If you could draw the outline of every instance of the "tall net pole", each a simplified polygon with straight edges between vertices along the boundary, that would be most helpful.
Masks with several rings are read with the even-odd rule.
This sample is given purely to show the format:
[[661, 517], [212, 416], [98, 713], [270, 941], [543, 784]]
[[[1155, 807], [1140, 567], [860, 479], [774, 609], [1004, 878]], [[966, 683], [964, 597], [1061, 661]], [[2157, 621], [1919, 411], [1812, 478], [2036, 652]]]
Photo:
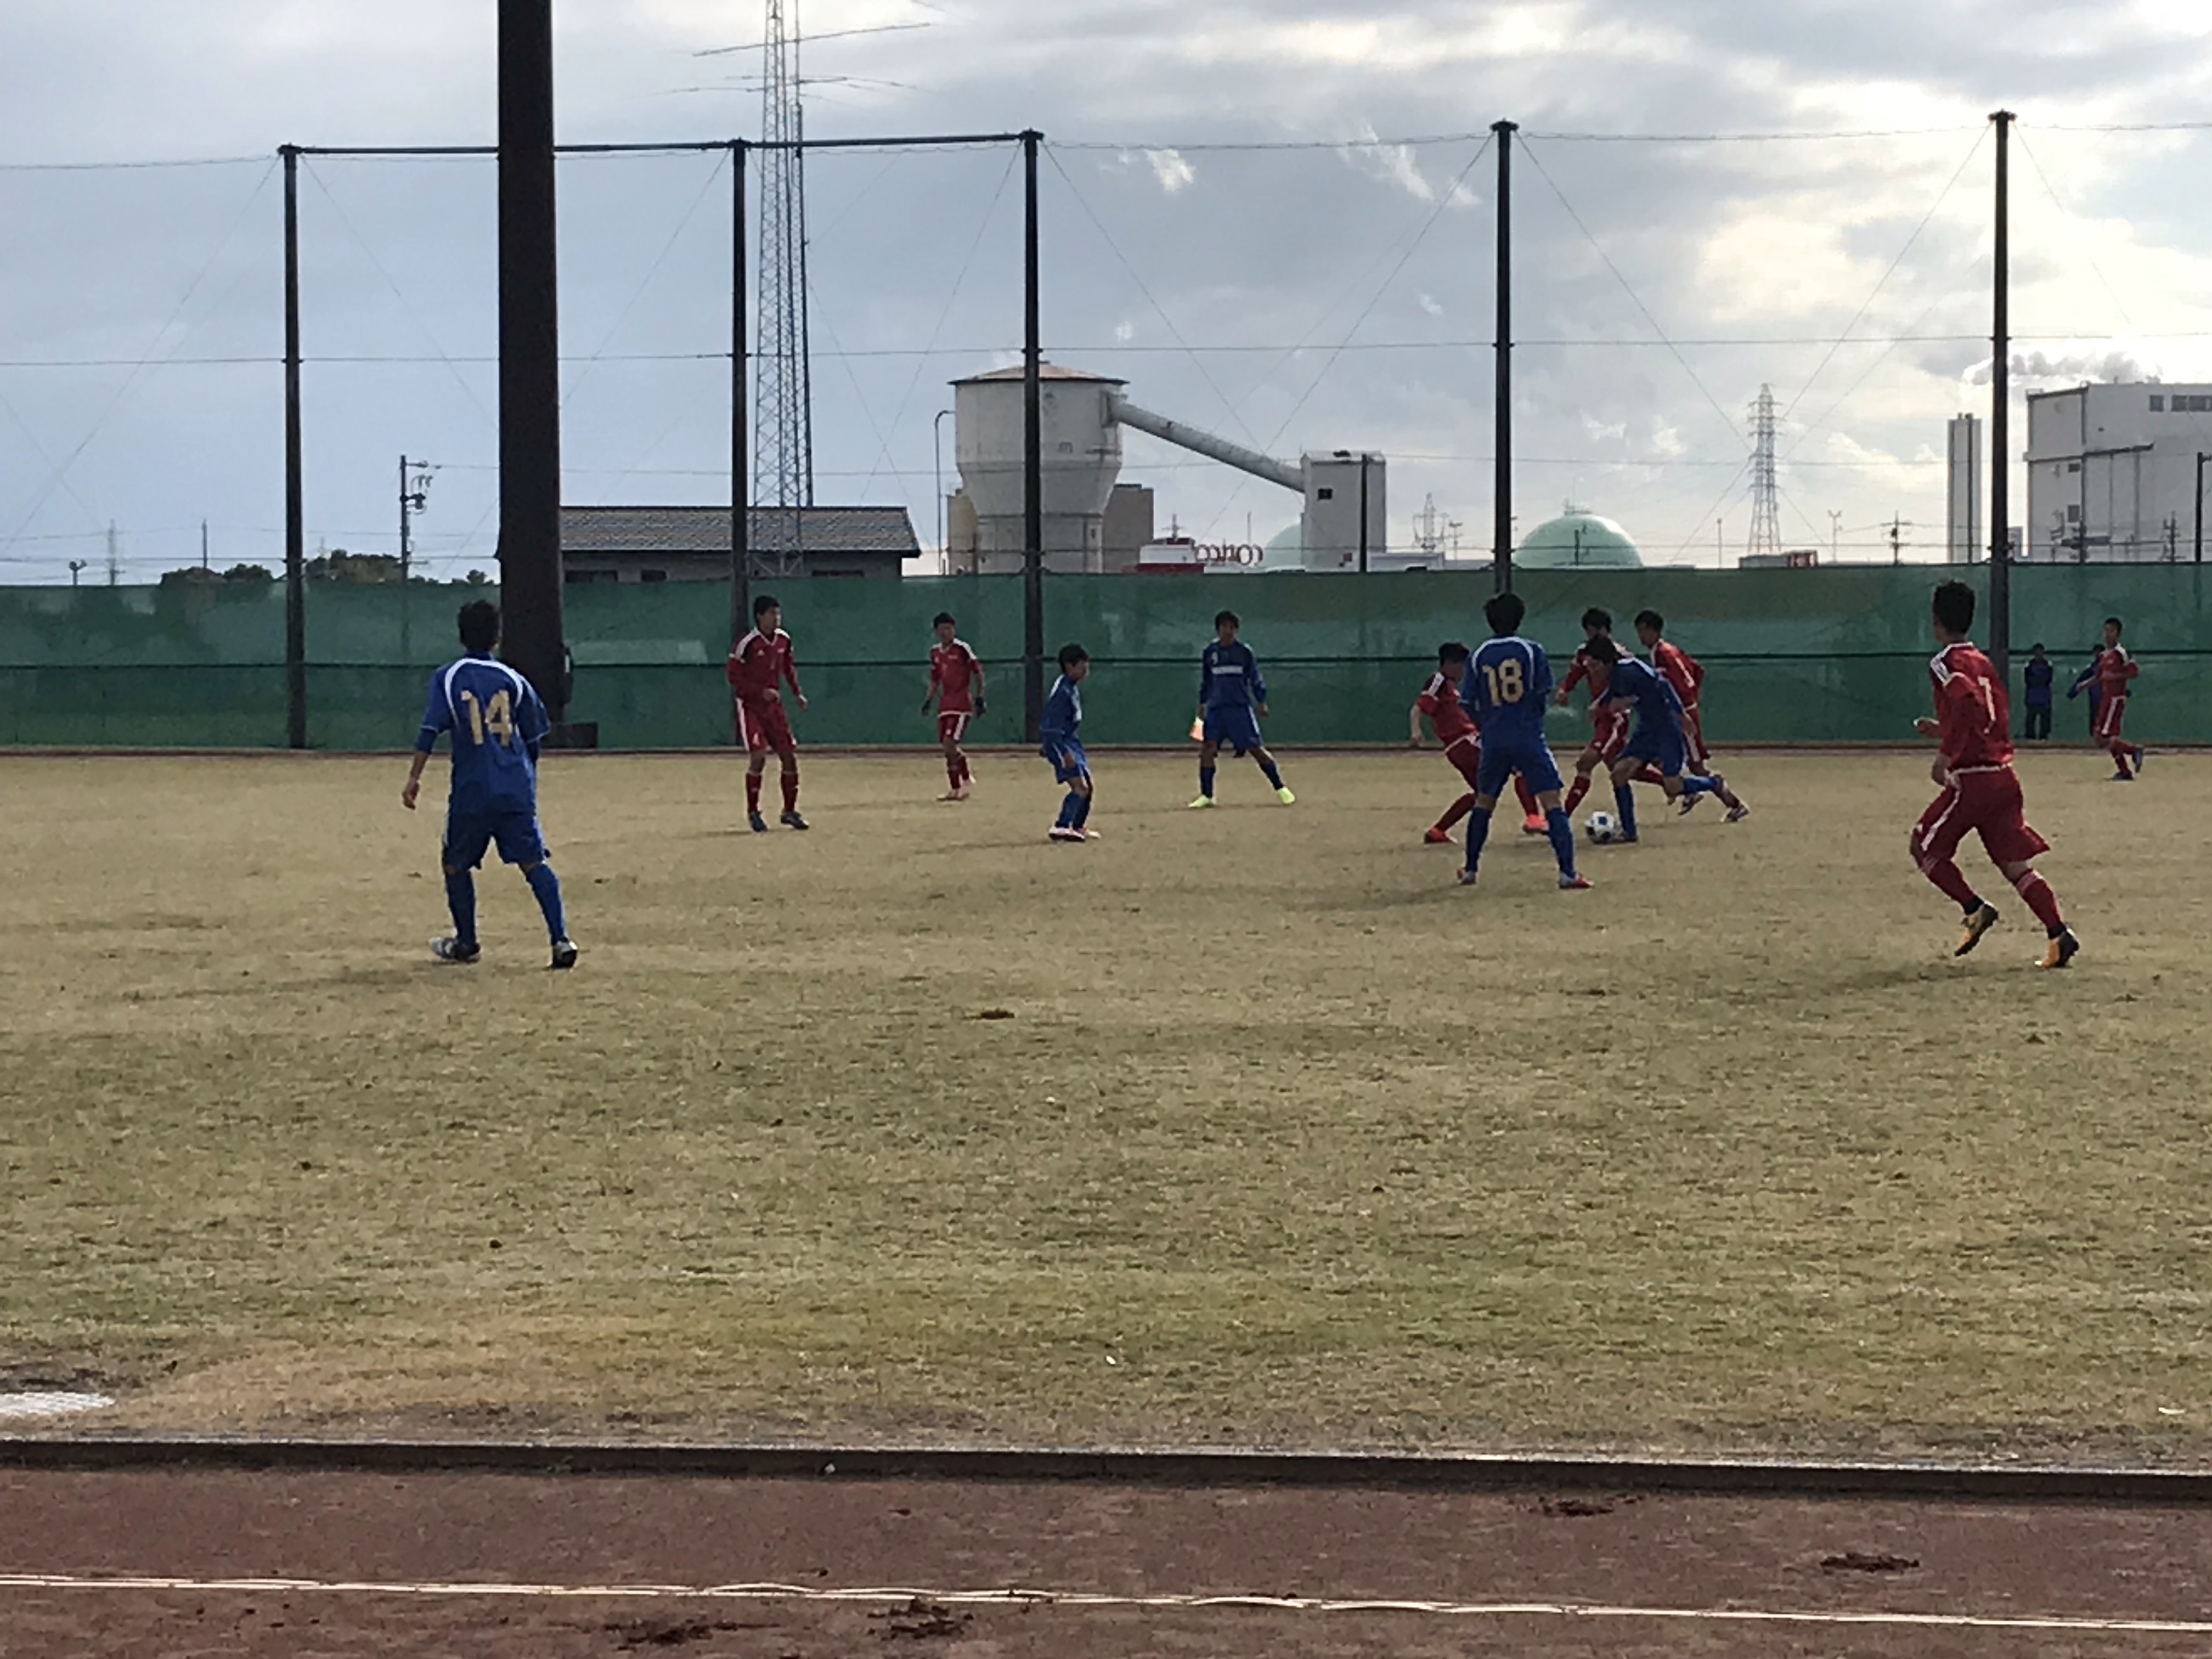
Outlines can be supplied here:
[[787, 509], [763, 514], [769, 545], [751, 550], [753, 572], [772, 576], [804, 569], [800, 509], [812, 505], [813, 488], [808, 356], [803, 140], [796, 41], [796, 0], [766, 0], [762, 142], [759, 152], [760, 240], [755, 362], [753, 501], [759, 507]]

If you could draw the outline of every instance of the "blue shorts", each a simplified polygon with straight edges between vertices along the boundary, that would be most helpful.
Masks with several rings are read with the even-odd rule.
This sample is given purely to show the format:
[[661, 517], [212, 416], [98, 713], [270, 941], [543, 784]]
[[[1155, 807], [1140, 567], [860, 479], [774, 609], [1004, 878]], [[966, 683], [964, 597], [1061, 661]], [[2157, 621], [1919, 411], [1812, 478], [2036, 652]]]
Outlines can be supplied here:
[[1250, 751], [1264, 745], [1255, 709], [1249, 703], [1208, 708], [1204, 714], [1203, 735], [1206, 741], [1231, 750], [1240, 757]]
[[1495, 740], [1485, 739], [1477, 778], [1476, 794], [1494, 799], [1503, 797], [1512, 774], [1519, 773], [1538, 795], [1562, 789], [1562, 780], [1551, 750], [1543, 741], [1517, 744], [1501, 733]]
[[1069, 738], [1047, 741], [1041, 749], [1040, 753], [1054, 769], [1056, 781], [1065, 785], [1081, 778], [1087, 779], [1090, 775], [1086, 755], [1080, 740]]
[[1687, 751], [1685, 738], [1679, 726], [1671, 723], [1662, 726], [1646, 723], [1638, 726], [1623, 753], [1623, 758], [1650, 764], [1666, 778], [1681, 777], [1687, 767]]
[[472, 870], [480, 866], [488, 848], [495, 842], [501, 860], [507, 865], [526, 865], [545, 862], [547, 854], [534, 812], [527, 810], [496, 810], [487, 812], [464, 814], [448, 812], [441, 861], [451, 869]]

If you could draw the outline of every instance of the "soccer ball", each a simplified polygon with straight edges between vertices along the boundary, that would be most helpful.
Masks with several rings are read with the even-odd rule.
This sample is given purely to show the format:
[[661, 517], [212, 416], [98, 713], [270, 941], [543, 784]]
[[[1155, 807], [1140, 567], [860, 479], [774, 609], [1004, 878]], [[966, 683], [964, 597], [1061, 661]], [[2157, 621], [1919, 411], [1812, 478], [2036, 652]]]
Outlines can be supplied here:
[[1613, 843], [1619, 837], [1621, 830], [1618, 820], [1610, 813], [1600, 811], [1592, 812], [1585, 821], [1585, 830], [1592, 843], [1601, 845]]

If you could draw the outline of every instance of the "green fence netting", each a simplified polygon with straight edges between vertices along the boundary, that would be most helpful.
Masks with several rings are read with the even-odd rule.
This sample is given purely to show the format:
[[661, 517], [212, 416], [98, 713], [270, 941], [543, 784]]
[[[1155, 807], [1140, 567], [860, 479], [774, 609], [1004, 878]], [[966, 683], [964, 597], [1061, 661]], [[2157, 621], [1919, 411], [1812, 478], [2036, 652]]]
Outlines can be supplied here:
[[[1197, 659], [1219, 608], [1235, 608], [1271, 682], [1271, 742], [1401, 742], [1407, 706], [1444, 638], [1480, 639], [1490, 578], [1484, 573], [1048, 578], [1047, 655], [1075, 639], [1094, 656], [1085, 732], [1097, 744], [1181, 742], [1194, 703]], [[1531, 611], [1525, 630], [1564, 657], [1580, 639], [1579, 613], [1593, 603], [1611, 610], [1624, 639], [1633, 613], [1647, 605], [1665, 614], [1670, 635], [1707, 663], [1706, 729], [1717, 742], [1897, 741], [1927, 706], [1927, 593], [1942, 569], [1885, 566], [1768, 571], [1526, 572], [1517, 584]], [[158, 587], [0, 588], [0, 744], [270, 747], [285, 742], [284, 605], [282, 585], [209, 584]], [[933, 615], [950, 610], [988, 665], [992, 702], [971, 735], [984, 744], [1022, 740], [1022, 586], [1017, 577], [793, 581], [779, 588], [812, 707], [798, 722], [803, 743], [928, 744], [934, 727], [918, 713]], [[572, 719], [597, 722], [603, 748], [709, 748], [732, 738], [722, 664], [728, 644], [728, 593], [719, 584], [578, 585], [567, 592], [567, 631], [576, 671]], [[2063, 686], [2087, 659], [2105, 615], [2121, 615], [2144, 668], [2130, 730], [2154, 741], [2195, 741], [2212, 675], [2204, 567], [2163, 565], [2019, 567], [2014, 574], [2014, 672], [2033, 641], [2049, 646]], [[307, 715], [311, 745], [334, 750], [392, 749], [412, 740], [431, 670], [454, 654], [454, 613], [477, 589], [313, 583], [307, 596]], [[2084, 729], [2085, 710], [2061, 701], [2060, 735]], [[1559, 713], [1557, 741], [1575, 742], [1580, 715]]]

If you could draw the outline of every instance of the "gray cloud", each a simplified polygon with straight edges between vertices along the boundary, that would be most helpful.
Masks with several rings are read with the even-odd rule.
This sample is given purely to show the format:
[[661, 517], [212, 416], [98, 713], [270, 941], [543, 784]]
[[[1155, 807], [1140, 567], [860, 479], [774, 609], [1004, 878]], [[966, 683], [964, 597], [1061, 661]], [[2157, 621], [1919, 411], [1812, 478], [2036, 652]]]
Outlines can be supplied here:
[[[2148, 12], [1973, 3], [1397, 4], [968, 0], [924, 31], [820, 45], [807, 66], [870, 83], [821, 88], [815, 133], [1020, 127], [1129, 149], [1055, 149], [1045, 168], [1047, 337], [1059, 355], [1128, 376], [1147, 402], [1255, 443], [1385, 447], [1399, 531], [1426, 491], [1472, 526], [1488, 522], [1491, 160], [1439, 210], [1478, 144], [1224, 152], [1207, 143], [1473, 132], [1510, 113], [1531, 135], [1516, 179], [1519, 501], [1524, 525], [1571, 493], [1628, 521], [1657, 555], [1711, 549], [1716, 513], [1741, 527], [1744, 409], [1765, 381], [1789, 404], [1786, 536], [1825, 540], [1827, 514], [1940, 522], [1941, 471], [1864, 460], [1919, 452], [1986, 355], [1987, 145], [1843, 346], [1831, 348], [1970, 149], [1985, 110], [2009, 100], [2031, 121], [2137, 119], [2186, 110], [2212, 81], [2203, 25], [2153, 26]], [[1, 370], [0, 494], [0, 574], [51, 574], [113, 520], [151, 566], [195, 556], [203, 514], [242, 558], [281, 548], [279, 380], [268, 363], [131, 368], [142, 357], [272, 356], [278, 346], [276, 198], [252, 166], [144, 173], [0, 173], [0, 361], [122, 358], [122, 367]], [[271, 151], [278, 142], [482, 142], [492, 124], [489, 10], [408, 0], [384, 7], [16, 0], [0, 23], [0, 155], [12, 161]], [[445, 461], [424, 532], [456, 568], [490, 556], [495, 373], [495, 342], [489, 166], [317, 161], [304, 191], [309, 353], [428, 360], [310, 367], [310, 525], [335, 544], [389, 545], [399, 451]], [[818, 156], [811, 167], [820, 496], [906, 499], [931, 524], [931, 422], [950, 378], [1018, 343], [1018, 184], [1004, 154]], [[2212, 326], [2212, 243], [2191, 210], [2202, 141], [2134, 141], [2028, 127], [2033, 153], [2071, 204], [2133, 232], [2084, 270], [2081, 223], [2052, 210], [2026, 161], [2015, 167], [2020, 330], [2065, 338], [2048, 362], [2112, 356], [2082, 343], [2113, 331], [2143, 369], [2180, 378], [2193, 362], [2158, 334]], [[726, 345], [726, 197], [710, 156], [563, 164], [563, 334], [569, 356], [714, 354]], [[672, 0], [564, 0], [561, 89], [564, 136], [630, 139], [753, 131], [753, 95], [681, 93], [730, 70], [689, 54], [744, 33], [728, 7]], [[572, 499], [716, 500], [726, 443], [726, 367], [712, 359], [571, 364], [563, 446]], [[1131, 466], [1187, 524], [1270, 529], [1294, 514], [1287, 495], [1133, 441]], [[1738, 131], [1942, 129], [1928, 137], [1713, 144], [1603, 144], [1543, 138], [1547, 131]], [[1790, 344], [1565, 345], [1652, 336], [1608, 259], [1669, 337]], [[811, 27], [881, 21], [822, 2]], [[1547, 173], [1598, 240], [1601, 258], [1544, 180]], [[1889, 345], [1898, 332], [1966, 337]]]

